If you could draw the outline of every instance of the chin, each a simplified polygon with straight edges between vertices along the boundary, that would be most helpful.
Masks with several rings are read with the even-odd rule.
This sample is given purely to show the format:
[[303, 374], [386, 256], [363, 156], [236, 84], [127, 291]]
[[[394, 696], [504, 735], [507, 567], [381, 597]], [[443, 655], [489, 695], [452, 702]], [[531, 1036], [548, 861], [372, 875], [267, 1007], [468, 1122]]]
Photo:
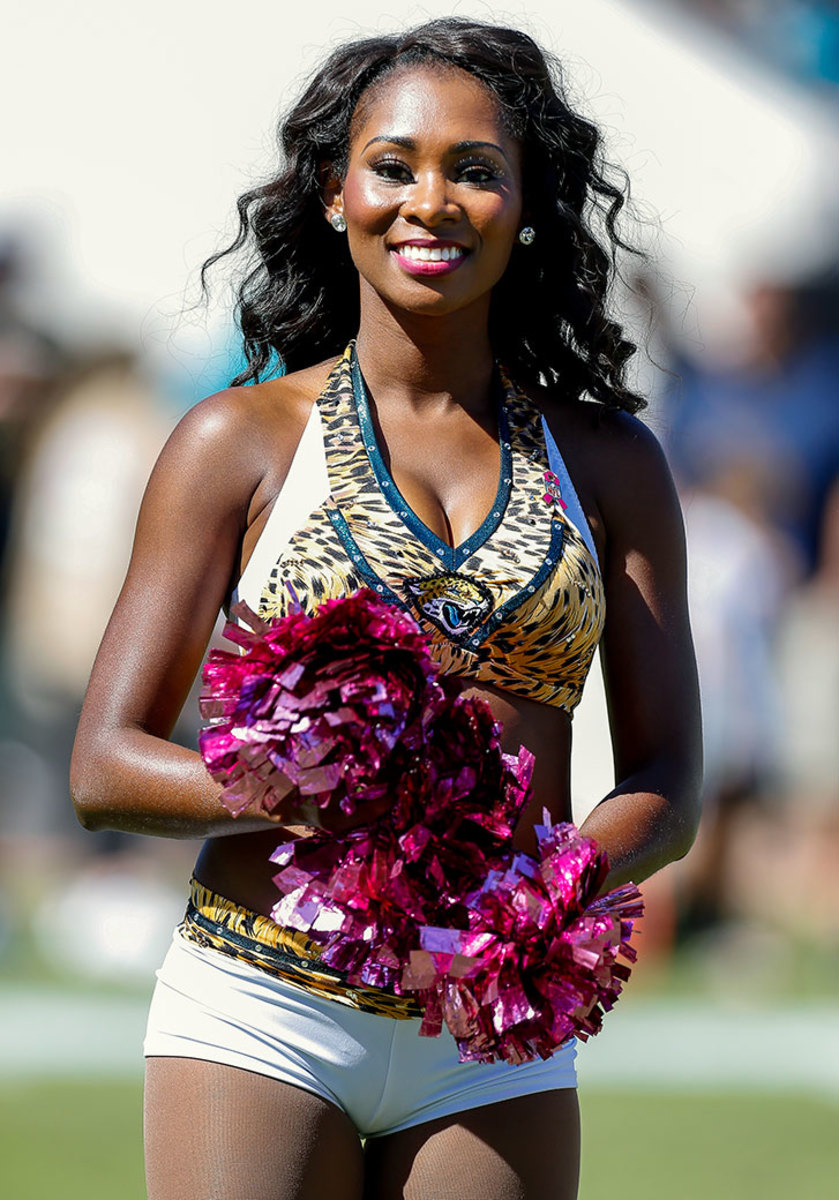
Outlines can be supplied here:
[[464, 295], [460, 293], [453, 294], [447, 288], [423, 285], [414, 288], [401, 290], [398, 296], [393, 292], [389, 298], [385, 293], [380, 293], [382, 299], [392, 307], [420, 315], [436, 315], [443, 316], [466, 309], [480, 301], [481, 295]]
[[431, 297], [425, 302], [421, 301], [401, 305], [402, 310], [420, 315], [437, 316], [443, 316], [460, 311], [468, 306], [471, 301], [458, 301], [447, 297], [437, 296]]

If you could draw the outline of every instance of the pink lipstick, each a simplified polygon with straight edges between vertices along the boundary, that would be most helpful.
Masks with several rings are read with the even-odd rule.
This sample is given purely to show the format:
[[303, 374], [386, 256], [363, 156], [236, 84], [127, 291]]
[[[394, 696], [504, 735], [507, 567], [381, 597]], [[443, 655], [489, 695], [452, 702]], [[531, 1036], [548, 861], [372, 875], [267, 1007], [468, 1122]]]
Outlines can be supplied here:
[[461, 246], [452, 242], [419, 240], [401, 243], [391, 249], [401, 268], [409, 274], [423, 276], [436, 276], [450, 273], [458, 268], [466, 258], [468, 252]]

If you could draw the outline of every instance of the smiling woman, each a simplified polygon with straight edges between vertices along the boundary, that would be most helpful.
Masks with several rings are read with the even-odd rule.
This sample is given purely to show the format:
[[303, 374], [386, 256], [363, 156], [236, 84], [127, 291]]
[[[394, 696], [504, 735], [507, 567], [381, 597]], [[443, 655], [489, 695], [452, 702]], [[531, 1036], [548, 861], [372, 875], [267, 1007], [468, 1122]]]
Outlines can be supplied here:
[[[128, 576], [95, 665], [78, 732], [70, 781], [79, 818], [90, 829], [116, 828], [162, 836], [205, 836], [186, 915], [159, 975], [147, 1033], [146, 1147], [150, 1200], [213, 1196], [215, 1200], [570, 1200], [576, 1195], [579, 1147], [573, 1040], [542, 1062], [462, 1062], [453, 1035], [419, 1039], [416, 1003], [398, 989], [364, 986], [321, 960], [318, 942], [273, 919], [277, 841], [342, 833], [363, 818], [317, 809], [285, 778], [278, 809], [230, 817], [200, 757], [167, 741], [221, 608], [242, 599], [265, 620], [367, 588], [414, 616], [437, 667], [488, 704], [510, 754], [524, 744], [535, 756], [533, 780], [508, 849], [533, 854], [544, 808], [555, 822], [570, 820], [571, 719], [597, 644], [602, 643], [617, 783], [582, 826], [609, 857], [605, 889], [646, 877], [688, 849], [695, 831], [700, 757], [695, 672], [686, 614], [682, 525], [668, 473], [654, 439], [630, 414], [644, 403], [623, 381], [633, 346], [607, 314], [624, 196], [601, 163], [599, 131], [568, 107], [553, 66], [532, 39], [514, 30], [445, 18], [404, 34], [355, 42], [334, 51], [280, 127], [282, 161], [276, 178], [240, 198], [240, 232], [231, 250], [250, 252], [237, 305], [249, 364], [229, 389], [197, 405], [172, 435], [148, 484]], [[394, 798], [384, 796], [374, 816], [386, 821]]]
[[500, 106], [488, 88], [463, 71], [424, 64], [387, 75], [352, 123], [350, 155], [342, 178], [333, 175], [324, 191], [328, 210], [345, 216], [351, 256], [361, 277], [361, 307], [390, 302], [422, 312], [439, 314], [477, 304], [479, 324], [487, 330], [491, 291], [506, 271], [523, 208], [520, 145], [505, 129]]
[[[326, 173], [339, 182], [345, 175], [355, 135], [382, 89], [414, 68], [430, 68], [450, 82], [457, 75], [495, 109], [493, 147], [450, 147], [463, 159], [460, 171], [475, 178], [500, 190], [512, 171], [519, 171], [526, 227], [537, 232], [539, 252], [526, 256], [517, 244], [492, 299], [491, 320], [494, 350], [520, 383], [559, 383], [565, 396], [588, 395], [608, 406], [636, 413], [646, 402], [625, 385], [625, 365], [636, 349], [606, 312], [618, 251], [638, 253], [621, 238], [617, 224], [625, 203], [626, 181], [621, 171], [604, 162], [600, 129], [572, 108], [563, 90], [561, 66], [519, 31], [445, 18], [400, 35], [375, 37], [339, 47], [324, 64], [280, 126], [281, 170], [274, 179], [244, 194], [239, 201], [240, 230], [231, 248], [209, 258], [204, 273], [228, 253], [252, 250], [239, 295], [239, 310], [248, 364], [235, 383], [261, 379], [275, 363], [289, 372], [341, 351], [359, 327], [358, 281], [349, 252], [322, 236]], [[407, 179], [403, 145], [380, 145], [380, 158], [397, 160], [393, 168], [382, 165], [382, 175]], [[382, 127], [377, 136], [405, 135], [405, 130]], [[464, 141], [477, 141], [473, 128]], [[503, 157], [512, 149], [512, 163]]]

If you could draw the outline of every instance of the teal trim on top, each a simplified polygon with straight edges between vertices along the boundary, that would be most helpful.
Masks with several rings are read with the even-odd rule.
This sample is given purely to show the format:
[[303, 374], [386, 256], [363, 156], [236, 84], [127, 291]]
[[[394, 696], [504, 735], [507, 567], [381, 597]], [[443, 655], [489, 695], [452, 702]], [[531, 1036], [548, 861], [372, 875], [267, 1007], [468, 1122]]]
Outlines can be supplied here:
[[496, 404], [500, 451], [499, 481], [495, 499], [488, 514], [478, 529], [457, 547], [453, 547], [438, 537], [411, 509], [402, 495], [386, 466], [376, 438], [366, 388], [353, 345], [351, 359], [353, 392], [359, 424], [370, 463], [382, 493], [390, 507], [411, 532], [436, 556], [444, 568], [452, 571], [456, 570], [491, 537], [503, 519], [512, 488], [512, 455], [508, 420], [505, 407], [503, 389], [497, 369], [492, 380]]

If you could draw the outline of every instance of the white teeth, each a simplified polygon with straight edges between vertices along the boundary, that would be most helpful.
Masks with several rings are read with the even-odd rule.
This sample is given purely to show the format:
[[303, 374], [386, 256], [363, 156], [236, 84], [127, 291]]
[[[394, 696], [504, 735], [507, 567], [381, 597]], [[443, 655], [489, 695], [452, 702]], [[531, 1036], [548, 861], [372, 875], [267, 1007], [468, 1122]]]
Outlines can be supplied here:
[[463, 250], [458, 247], [428, 247], [416, 245], [403, 245], [396, 248], [401, 255], [415, 261], [433, 262], [444, 261], [450, 261], [458, 259], [463, 256]]

